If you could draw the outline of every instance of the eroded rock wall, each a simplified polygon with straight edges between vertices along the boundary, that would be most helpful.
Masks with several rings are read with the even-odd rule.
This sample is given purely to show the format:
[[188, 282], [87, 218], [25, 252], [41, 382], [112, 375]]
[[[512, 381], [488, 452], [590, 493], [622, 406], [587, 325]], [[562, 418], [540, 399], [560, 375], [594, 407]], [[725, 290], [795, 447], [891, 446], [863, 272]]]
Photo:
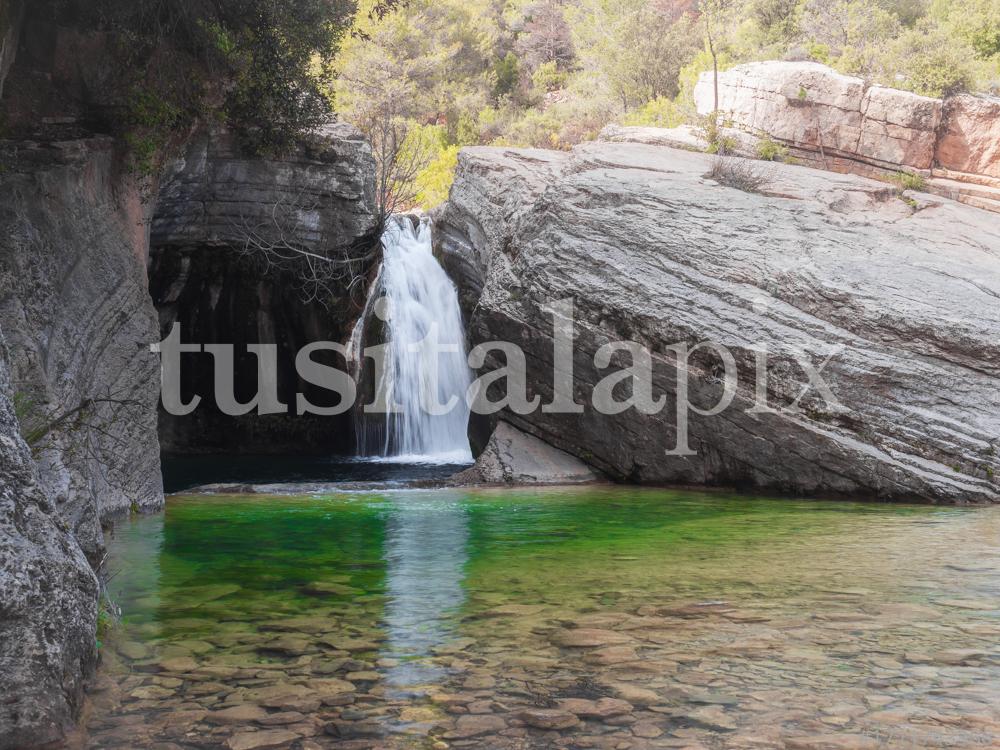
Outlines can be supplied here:
[[98, 587], [94, 573], [62, 514], [52, 505], [40, 479], [30, 450], [20, 435], [21, 427], [15, 415], [13, 387], [9, 377], [10, 353], [0, 332], [0, 750], [23, 750], [60, 741], [71, 727], [83, 697], [84, 679], [97, 661], [95, 628]]
[[[214, 359], [208, 354], [185, 355], [182, 366], [182, 387], [185, 401], [196, 395], [203, 399], [195, 413], [181, 417], [160, 413], [160, 437], [164, 452], [267, 453], [350, 452], [353, 446], [351, 417], [295, 416], [296, 393], [302, 392], [314, 405], [332, 406], [329, 395], [298, 379], [294, 359], [301, 346], [318, 341], [344, 342], [363, 301], [364, 286], [334, 288], [332, 296], [310, 300], [297, 289], [295, 277], [269, 270], [255, 257], [240, 254], [251, 232], [271, 237], [279, 226], [284, 241], [312, 252], [335, 254], [342, 248], [371, 246], [376, 243], [375, 167], [370, 147], [354, 128], [333, 123], [304, 139], [294, 153], [273, 159], [247, 157], [228, 133], [217, 130], [197, 135], [164, 178], [151, 231], [150, 284], [163, 335], [179, 322], [184, 342], [233, 344], [237, 356], [236, 391], [239, 401], [248, 402], [257, 391], [256, 359], [245, 352], [247, 343], [278, 344], [278, 396], [291, 413], [231, 417], [220, 412], [213, 399]], [[344, 359], [335, 357], [325, 363], [346, 369]]]
[[22, 420], [33, 431], [42, 433], [33, 444], [42, 488], [92, 561], [98, 561], [102, 547], [101, 522], [135, 508], [145, 510], [160, 508], [163, 500], [156, 426], [159, 362], [148, 346], [159, 340], [155, 314], [145, 280], [147, 204], [142, 201], [140, 186], [119, 168], [110, 138], [95, 137], [84, 140], [45, 143], [21, 142], [6, 152], [5, 170], [0, 177], [0, 322], [9, 346], [11, 386], [23, 408]]
[[[707, 177], [713, 157], [668, 148], [634, 144], [593, 143], [539, 162], [531, 151], [480, 147], [462, 150], [450, 200], [437, 217], [437, 249], [449, 269], [484, 269], [465, 293], [478, 296], [470, 315], [470, 344], [498, 340], [520, 344], [527, 356], [529, 393], [552, 400], [553, 321], [541, 306], [571, 297], [575, 305], [574, 392], [582, 414], [500, 412], [500, 418], [618, 478], [634, 482], [733, 485], [761, 490], [959, 503], [1000, 501], [1000, 347], [1000, 231], [991, 215], [950, 201], [919, 201], [916, 211], [879, 182], [792, 166], [778, 166], [767, 194], [752, 194], [719, 185]], [[734, 404], [717, 416], [690, 415], [691, 456], [666, 455], [676, 444], [677, 367], [666, 347], [681, 342], [691, 345], [713, 341], [732, 351], [741, 377]], [[603, 415], [590, 406], [593, 388], [601, 378], [629, 363], [625, 355], [610, 369], [596, 369], [593, 355], [602, 344], [622, 340], [636, 341], [653, 351], [655, 394], [668, 397], [662, 412]], [[718, 357], [704, 352], [691, 358], [690, 399], [703, 410], [717, 404], [723, 388]], [[767, 347], [767, 400], [774, 413], [754, 414], [757, 350]], [[796, 408], [790, 408], [810, 380], [798, 362], [804, 357], [822, 372], [838, 403], [829, 403], [815, 387], [807, 390]], [[520, 191], [510, 191], [510, 174], [524, 172]], [[502, 356], [487, 361], [485, 371], [502, 366]]]

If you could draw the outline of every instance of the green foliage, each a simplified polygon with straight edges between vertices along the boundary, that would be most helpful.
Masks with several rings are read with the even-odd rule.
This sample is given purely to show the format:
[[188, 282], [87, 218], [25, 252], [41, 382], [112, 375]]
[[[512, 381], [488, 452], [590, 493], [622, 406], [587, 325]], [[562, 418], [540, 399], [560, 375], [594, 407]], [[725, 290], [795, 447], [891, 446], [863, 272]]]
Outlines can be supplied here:
[[493, 88], [493, 98], [497, 100], [513, 94], [520, 78], [520, 71], [517, 56], [511, 51], [497, 61], [494, 67], [494, 73], [496, 82]]
[[125, 102], [121, 123], [129, 155], [130, 165], [134, 172], [142, 176], [152, 175], [158, 168], [160, 159], [169, 140], [176, 130], [184, 121], [183, 113], [177, 103], [164, 97], [157, 91], [136, 85], [131, 90]]
[[901, 171], [891, 177], [891, 179], [897, 186], [900, 191], [911, 190], [919, 192], [926, 189], [926, 180], [921, 174], [911, 172]]
[[955, 38], [940, 26], [921, 25], [904, 33], [893, 45], [890, 53], [888, 67], [896, 72], [897, 84], [922, 95], [934, 97], [943, 97], [975, 88], [976, 72], [973, 64], [974, 54], [966, 44]]
[[[328, 98], [329, 65], [356, 8], [352, 0], [182, 0], [92, 0], [66, 0], [58, 6], [76, 23], [88, 24], [108, 34], [117, 58], [109, 61], [110, 76], [102, 99], [119, 99], [107, 117], [127, 134], [136, 167], [142, 172], [155, 166], [156, 155], [165, 146], [160, 130], [179, 130], [223, 104], [226, 119], [251, 151], [274, 152], [287, 148], [298, 135], [322, 121], [331, 110]], [[395, 5], [397, 0], [386, 0], [377, 5]], [[171, 120], [163, 129], [158, 124]]]
[[543, 92], [548, 92], [558, 90], [565, 86], [569, 76], [567, 72], [559, 69], [558, 64], [554, 61], [549, 61], [538, 66], [532, 74], [532, 83], [535, 88]]
[[786, 161], [788, 157], [788, 149], [783, 145], [778, 143], [769, 137], [765, 136], [758, 141], [757, 146], [757, 155], [759, 159], [767, 161]]
[[[441, 129], [443, 140], [419, 171], [421, 203], [435, 202], [445, 191], [451, 146], [487, 144], [566, 148], [597, 135], [609, 122], [662, 127], [699, 122], [692, 95], [700, 75], [717, 65], [721, 72], [739, 63], [765, 59], [815, 60], [878, 83], [934, 95], [983, 86], [993, 76], [1000, 80], [1000, 60], [995, 57], [1000, 0], [701, 0], [694, 8], [683, 2], [640, 0], [413, 0], [376, 22], [367, 0], [358, 9], [352, 33], [344, 37], [336, 62], [337, 78], [331, 89], [342, 117], [368, 132], [372, 123], [387, 119], [417, 127], [430, 122]], [[707, 134], [712, 152], [729, 153], [737, 145], [710, 123]], [[786, 150], [767, 139], [760, 144], [758, 156], [767, 160], [787, 160]], [[803, 87], [793, 99], [807, 105], [812, 94]], [[230, 48], [227, 36], [216, 34], [216, 48]]]
[[935, 0], [932, 5], [930, 15], [939, 24], [947, 28], [970, 45], [977, 57], [984, 60], [1000, 58], [1000, 0]]
[[446, 201], [453, 181], [460, 148], [457, 144], [443, 148], [428, 166], [418, 173], [415, 179], [417, 192], [416, 198], [417, 204], [426, 209], [430, 209]]
[[627, 125], [671, 128], [676, 127], [684, 123], [686, 118], [679, 105], [674, 101], [665, 97], [658, 97], [627, 114], [623, 119], [623, 124]]
[[702, 119], [700, 127], [700, 134], [707, 144], [706, 152], [712, 154], [716, 154], [721, 156], [734, 153], [737, 146], [735, 139], [731, 136], [722, 133], [720, 126], [716, 117], [710, 115]]

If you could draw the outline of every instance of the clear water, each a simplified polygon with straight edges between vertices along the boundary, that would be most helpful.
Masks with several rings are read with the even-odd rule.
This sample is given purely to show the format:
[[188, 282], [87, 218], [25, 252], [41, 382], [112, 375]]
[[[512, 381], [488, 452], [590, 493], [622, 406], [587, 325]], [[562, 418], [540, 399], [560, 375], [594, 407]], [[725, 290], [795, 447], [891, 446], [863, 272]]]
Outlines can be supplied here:
[[[307, 497], [173, 497], [162, 516], [135, 518], [118, 526], [111, 538], [113, 592], [123, 612], [121, 629], [104, 640], [103, 691], [95, 693], [87, 741], [91, 747], [249, 747], [250, 740], [280, 747], [647, 748], [1000, 747], [1000, 509], [971, 509], [759, 499], [713, 494], [603, 487], [586, 489], [345, 493]], [[605, 696], [627, 701], [627, 711], [602, 718], [566, 712]]]
[[322, 484], [361, 483], [406, 484], [416, 480], [443, 480], [470, 466], [467, 462], [454, 463], [435, 457], [420, 457], [417, 462], [409, 461], [402, 457], [370, 457], [363, 459], [340, 456], [207, 455], [199, 455], [164, 457], [162, 461], [164, 488], [167, 493], [175, 493], [210, 484], [258, 485], [263, 484], [313, 483]]
[[[472, 381], [465, 348], [465, 335], [455, 286], [432, 253], [432, 224], [425, 218], [415, 226], [409, 217], [391, 217], [382, 237], [383, 263], [366, 307], [352, 334], [350, 349], [356, 355], [365, 348], [362, 339], [366, 317], [380, 312], [388, 331], [382, 378], [376, 387], [382, 398], [378, 400], [389, 408], [383, 423], [366, 419], [360, 423], [359, 455], [401, 456], [411, 461], [430, 456], [453, 463], [470, 463], [472, 458], [466, 435], [469, 414], [466, 393]], [[381, 307], [371, 301], [380, 297]]]

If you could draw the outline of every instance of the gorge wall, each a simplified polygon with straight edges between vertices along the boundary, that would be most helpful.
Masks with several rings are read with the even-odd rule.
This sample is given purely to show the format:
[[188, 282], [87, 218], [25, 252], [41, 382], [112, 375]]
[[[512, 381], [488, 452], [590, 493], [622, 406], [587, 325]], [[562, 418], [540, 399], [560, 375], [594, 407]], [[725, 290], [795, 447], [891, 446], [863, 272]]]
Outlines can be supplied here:
[[[529, 395], [552, 400], [553, 321], [542, 305], [572, 297], [575, 304], [574, 396], [585, 408], [581, 414], [501, 411], [498, 417], [616, 478], [633, 482], [732, 485], [759, 490], [946, 502], [998, 502], [1000, 415], [1000, 229], [990, 213], [921, 195], [912, 206], [881, 182], [780, 164], [766, 193], [751, 195], [710, 180], [712, 156], [640, 144], [592, 143], [568, 154], [524, 149], [474, 148], [463, 150], [449, 201], [436, 217], [436, 249], [461, 288], [472, 344], [502, 340], [520, 344], [527, 358]], [[729, 348], [739, 371], [739, 385], [733, 405], [715, 417], [690, 413], [691, 456], [666, 455], [676, 444], [677, 361], [665, 346], [711, 341]], [[594, 352], [611, 341], [637, 341], [653, 354], [654, 393], [667, 395], [666, 407], [658, 413], [599, 414], [590, 404], [594, 385], [612, 370], [595, 368]], [[701, 350], [690, 359], [689, 400], [704, 411], [718, 402], [723, 390], [721, 361], [709, 351]], [[755, 401], [757, 349], [767, 347], [767, 401], [772, 413], [747, 413]], [[798, 361], [803, 357], [821, 372], [840, 405], [828, 403], [814, 387], [789, 409], [809, 381]], [[492, 355], [483, 371], [501, 368], [503, 355]], [[626, 354], [611, 361], [614, 370], [629, 365]]]
[[[300, 347], [316, 341], [344, 341], [364, 299], [365, 284], [332, 290], [335, 296], [306, 300], [287, 273], [275, 272], [240, 253], [252, 232], [273, 236], [280, 226], [284, 240], [315, 252], [378, 243], [375, 197], [375, 169], [371, 149], [356, 130], [344, 124], [330, 124], [303, 140], [294, 152], [275, 160], [247, 158], [229, 133], [218, 130], [197, 135], [163, 178], [151, 229], [150, 291], [159, 314], [161, 334], [166, 335], [174, 323], [180, 323], [184, 342], [234, 344], [237, 355], [235, 394], [247, 403], [257, 391], [256, 357], [246, 354], [246, 344], [278, 344], [278, 396], [292, 411], [299, 391], [317, 405], [328, 406], [329, 394], [298, 379], [294, 359]], [[203, 401], [192, 415], [176, 418], [160, 410], [160, 446], [167, 453], [226, 452], [264, 453], [349, 452], [354, 447], [350, 414], [336, 418], [287, 414], [228, 416], [213, 401], [214, 362], [210, 354], [184, 355], [182, 390], [185, 401], [198, 394]], [[342, 360], [327, 363], [347, 367]]]
[[[0, 87], [5, 127], [0, 144], [0, 750], [21, 750], [60, 742], [72, 727], [97, 656], [98, 570], [104, 554], [103, 526], [128, 513], [163, 508], [158, 436], [159, 358], [148, 349], [175, 319], [183, 323], [187, 341], [236, 343], [283, 341], [281, 387], [294, 392], [297, 384], [283, 377], [291, 370], [296, 342], [341, 338], [355, 310], [347, 295], [305, 306], [284, 279], [238, 258], [236, 225], [271, 217], [276, 206], [295, 201], [313, 207], [296, 216], [301, 233], [292, 239], [314, 249], [370, 240], [375, 227], [374, 169], [370, 148], [351, 130], [334, 124], [302, 140], [287, 157], [246, 159], [224, 131], [203, 129], [176, 134], [181, 155], [163, 175], [146, 176], [131, 163], [121, 140], [90, 117], [109, 58], [101, 54], [102, 37], [55, 25], [43, 6], [15, 2], [0, 9]], [[230, 444], [254, 448], [292, 440], [336, 447], [337, 426], [328, 422], [290, 430], [244, 422], [226, 436]], [[166, 421], [167, 446], [214, 450], [226, 426], [210, 417], [184, 431]], [[205, 393], [211, 373], [204, 360], [196, 361], [187, 386]], [[256, 390], [255, 364], [242, 361], [237, 391]]]

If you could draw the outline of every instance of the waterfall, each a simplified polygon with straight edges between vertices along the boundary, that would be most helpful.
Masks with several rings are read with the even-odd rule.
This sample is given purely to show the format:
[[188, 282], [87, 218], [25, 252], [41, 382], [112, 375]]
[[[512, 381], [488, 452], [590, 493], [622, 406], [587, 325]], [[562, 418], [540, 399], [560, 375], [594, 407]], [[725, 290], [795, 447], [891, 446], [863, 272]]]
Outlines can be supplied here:
[[[409, 216], [392, 216], [382, 236], [383, 260], [364, 312], [354, 328], [348, 350], [352, 357], [352, 371], [356, 380], [361, 378], [365, 332], [372, 312], [385, 321], [385, 353], [380, 381], [374, 385], [384, 403], [399, 407], [383, 415], [360, 415], [357, 424], [358, 451], [359, 455], [393, 457], [402, 460], [469, 463], [472, 459], [467, 437], [469, 410], [465, 397], [472, 378], [467, 362], [464, 333], [456, 288], [432, 253], [430, 220], [423, 218], [416, 224]], [[448, 404], [454, 397], [455, 407], [441, 414], [433, 414], [424, 406]], [[438, 349], [449, 347], [454, 351], [433, 352], [435, 340]]]

